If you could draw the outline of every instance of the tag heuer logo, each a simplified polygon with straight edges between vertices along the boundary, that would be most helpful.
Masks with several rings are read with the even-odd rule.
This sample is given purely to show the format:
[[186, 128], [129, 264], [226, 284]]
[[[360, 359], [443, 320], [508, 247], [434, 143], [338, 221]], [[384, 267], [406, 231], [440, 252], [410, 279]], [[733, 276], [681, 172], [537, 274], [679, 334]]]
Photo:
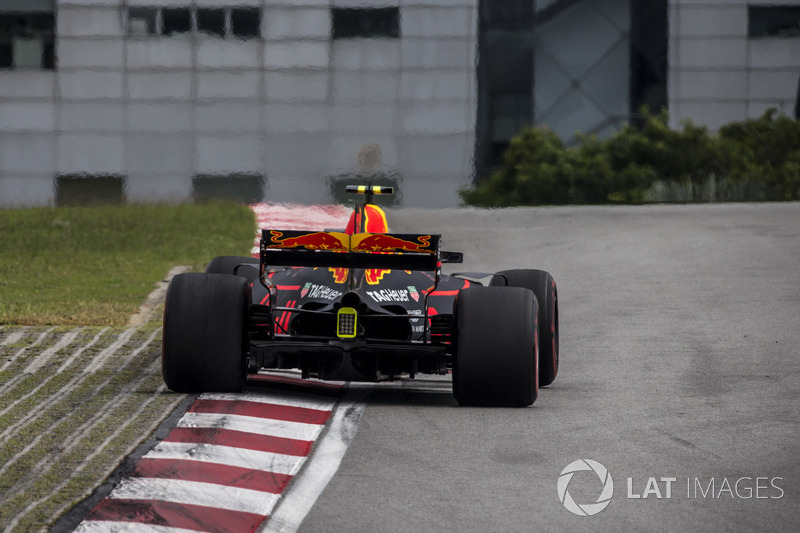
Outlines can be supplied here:
[[414, 286], [408, 286], [408, 289], [410, 297], [416, 302], [418, 302], [419, 298], [419, 294]]

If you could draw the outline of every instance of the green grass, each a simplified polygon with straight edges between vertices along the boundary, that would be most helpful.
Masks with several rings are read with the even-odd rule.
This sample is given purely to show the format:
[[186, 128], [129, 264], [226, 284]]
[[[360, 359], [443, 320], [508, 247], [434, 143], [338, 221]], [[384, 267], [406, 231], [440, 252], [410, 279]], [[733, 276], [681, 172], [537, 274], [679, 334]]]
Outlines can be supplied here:
[[0, 210], [0, 324], [33, 325], [85, 325], [120, 326], [125, 324], [154, 288], [154, 283], [162, 279], [174, 265], [188, 265], [198, 271], [213, 257], [219, 255], [249, 255], [255, 234], [255, 219], [248, 207], [232, 203], [174, 205], [136, 205], [69, 208], [41, 208]]
[[[143, 441], [185, 396], [164, 390], [160, 372], [160, 304], [144, 325], [133, 330], [126, 326], [132, 314], [173, 266], [185, 264], [198, 271], [216, 255], [249, 255], [255, 235], [255, 216], [246, 206], [230, 203], [167, 206], [137, 205], [71, 208], [0, 210], [0, 338], [23, 330], [20, 340], [0, 347], [0, 362], [8, 363], [0, 373], [0, 511], [0, 531], [45, 531], [62, 514], [96, 488], [139, 443]], [[73, 341], [27, 375], [21, 372], [78, 325], [88, 326]], [[58, 373], [54, 373], [76, 349], [96, 341]], [[111, 352], [106, 351], [125, 334], [131, 339]], [[21, 330], [20, 325], [36, 326]]]

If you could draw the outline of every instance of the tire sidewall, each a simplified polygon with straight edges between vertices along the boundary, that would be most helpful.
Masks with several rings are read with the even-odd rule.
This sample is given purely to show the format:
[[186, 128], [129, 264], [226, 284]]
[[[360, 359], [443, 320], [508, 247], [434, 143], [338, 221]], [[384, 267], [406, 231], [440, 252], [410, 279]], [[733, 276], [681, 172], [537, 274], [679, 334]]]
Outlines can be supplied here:
[[249, 283], [243, 277], [220, 274], [186, 273], [174, 277], [168, 288], [165, 303], [162, 337], [162, 373], [166, 386], [177, 392], [237, 392], [243, 389], [246, 378], [245, 344], [246, 340], [246, 316], [250, 295]]
[[453, 391], [459, 405], [489, 407], [524, 407], [533, 403], [538, 393], [537, 371], [538, 367], [537, 343], [537, 310], [535, 297], [531, 291], [521, 288], [491, 287], [467, 289], [459, 292], [455, 312], [456, 332], [455, 355], [453, 374]]
[[492, 280], [491, 285], [496, 286], [523, 287], [532, 290], [537, 297], [539, 308], [538, 316], [539, 352], [539, 386], [548, 386], [554, 381], [558, 372], [559, 362], [558, 300], [556, 282], [550, 273], [542, 270], [530, 269], [518, 269], [498, 272]]
[[[259, 271], [259, 259], [251, 257], [241, 256], [219, 256], [212, 259], [206, 267], [205, 272], [211, 274], [219, 274], [238, 275], [246, 279], [251, 283], [258, 279]], [[242, 266], [237, 269], [238, 265], [253, 265], [254, 268], [246, 266]]]

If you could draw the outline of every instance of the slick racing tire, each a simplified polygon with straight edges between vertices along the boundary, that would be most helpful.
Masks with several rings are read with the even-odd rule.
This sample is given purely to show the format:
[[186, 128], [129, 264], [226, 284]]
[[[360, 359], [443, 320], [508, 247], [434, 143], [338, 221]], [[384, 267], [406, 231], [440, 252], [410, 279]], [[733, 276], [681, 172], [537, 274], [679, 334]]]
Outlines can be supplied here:
[[552, 276], [547, 271], [528, 269], [502, 271], [497, 273], [492, 280], [491, 285], [498, 286], [523, 287], [532, 290], [536, 296], [539, 307], [538, 313], [539, 329], [539, 386], [548, 386], [554, 381], [558, 373], [559, 359], [559, 332], [557, 286]]
[[537, 301], [532, 291], [522, 288], [489, 287], [469, 289], [459, 292], [456, 303], [456, 351], [453, 370], [453, 393], [461, 406], [502, 407], [524, 407], [532, 404], [538, 395], [537, 356]]
[[[239, 256], [219, 256], [212, 259], [208, 264], [205, 271], [206, 273], [223, 274], [236, 274], [247, 279], [251, 283], [258, 279], [259, 271], [259, 259], [251, 257]], [[251, 266], [238, 266], [240, 265], [253, 265]]]
[[194, 392], [239, 392], [243, 389], [246, 378], [246, 365], [244, 348], [246, 315], [249, 302], [249, 284], [245, 278], [231, 275], [192, 273], [185, 273], [174, 277], [168, 287], [165, 303], [162, 346], [162, 373], [165, 384], [173, 391], [185, 393]]

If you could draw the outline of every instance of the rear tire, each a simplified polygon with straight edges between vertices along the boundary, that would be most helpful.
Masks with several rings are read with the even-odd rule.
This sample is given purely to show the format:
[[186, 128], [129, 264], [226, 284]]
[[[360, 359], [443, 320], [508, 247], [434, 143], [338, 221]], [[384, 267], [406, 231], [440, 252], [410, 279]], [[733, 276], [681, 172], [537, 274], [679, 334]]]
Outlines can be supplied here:
[[185, 273], [174, 277], [168, 287], [165, 303], [162, 344], [162, 375], [165, 383], [171, 390], [182, 393], [197, 392], [241, 392], [246, 381], [245, 344], [245, 325], [247, 309], [249, 302], [249, 285], [245, 278], [231, 275], [192, 273]]
[[456, 352], [453, 371], [453, 393], [461, 406], [483, 406], [524, 407], [532, 404], [538, 395], [537, 320], [537, 304], [535, 296], [530, 290], [519, 288], [490, 287], [471, 289], [459, 292], [456, 303]]
[[499, 271], [492, 280], [491, 286], [505, 286], [514, 287], [523, 287], [532, 290], [536, 296], [539, 306], [538, 312], [539, 332], [539, 386], [548, 386], [554, 381], [558, 373], [559, 359], [559, 332], [557, 286], [552, 276], [546, 271], [530, 269]]
[[[259, 259], [251, 257], [239, 256], [219, 256], [212, 259], [208, 264], [205, 271], [207, 273], [237, 275], [245, 278], [251, 283], [258, 279], [259, 271]], [[240, 265], [253, 265], [251, 266], [238, 266]]]

